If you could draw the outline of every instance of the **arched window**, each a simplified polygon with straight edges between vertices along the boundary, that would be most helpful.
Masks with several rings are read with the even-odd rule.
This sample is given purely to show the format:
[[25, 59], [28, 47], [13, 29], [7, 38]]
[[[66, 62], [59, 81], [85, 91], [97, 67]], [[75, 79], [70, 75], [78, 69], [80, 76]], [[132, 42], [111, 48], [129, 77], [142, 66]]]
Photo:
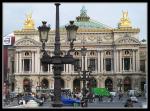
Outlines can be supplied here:
[[91, 56], [95, 54], [94, 51], [91, 51], [90, 54]]
[[25, 56], [29, 56], [29, 52], [27, 50], [25, 53]]
[[79, 55], [79, 52], [77, 51], [73, 54], [75, 54], [75, 56]]
[[106, 51], [106, 55], [110, 55], [110, 51]]

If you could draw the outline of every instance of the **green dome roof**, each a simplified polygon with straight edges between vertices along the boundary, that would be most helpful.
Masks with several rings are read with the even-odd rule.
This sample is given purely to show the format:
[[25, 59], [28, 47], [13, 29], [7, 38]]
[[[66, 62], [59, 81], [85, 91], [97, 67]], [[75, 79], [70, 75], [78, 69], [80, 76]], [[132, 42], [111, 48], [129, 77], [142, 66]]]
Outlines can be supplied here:
[[[88, 21], [77, 21], [77, 20], [73, 23], [78, 26], [80, 27], [78, 28], [90, 28], [88, 29], [95, 28], [105, 29], [109, 29], [111, 28], [97, 21], [91, 20], [91, 19]], [[68, 22], [67, 26], [69, 24]]]
[[[99, 22], [94, 20], [91, 20], [89, 16], [88, 17], [86, 11], [87, 13], [87, 11], [84, 6], [83, 6], [81, 10], [80, 11], [80, 16], [76, 17], [76, 20], [74, 22], [75, 25], [79, 26], [79, 28], [92, 29], [110, 29], [112, 28]], [[65, 28], [65, 26], [69, 25], [69, 22], [68, 24], [61, 26], [61, 28]]]

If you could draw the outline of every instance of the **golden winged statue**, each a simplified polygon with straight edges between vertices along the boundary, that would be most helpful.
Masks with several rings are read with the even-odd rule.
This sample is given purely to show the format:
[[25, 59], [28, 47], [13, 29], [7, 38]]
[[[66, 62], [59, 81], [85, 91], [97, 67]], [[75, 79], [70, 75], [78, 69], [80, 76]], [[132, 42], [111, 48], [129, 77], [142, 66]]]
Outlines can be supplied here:
[[24, 24], [24, 28], [27, 29], [34, 29], [34, 24], [35, 26], [34, 22], [32, 18], [32, 13], [28, 13], [30, 14], [26, 14], [26, 19]]
[[128, 17], [128, 11], [122, 11], [123, 16], [122, 17], [120, 20], [119, 27], [131, 27], [131, 23]]

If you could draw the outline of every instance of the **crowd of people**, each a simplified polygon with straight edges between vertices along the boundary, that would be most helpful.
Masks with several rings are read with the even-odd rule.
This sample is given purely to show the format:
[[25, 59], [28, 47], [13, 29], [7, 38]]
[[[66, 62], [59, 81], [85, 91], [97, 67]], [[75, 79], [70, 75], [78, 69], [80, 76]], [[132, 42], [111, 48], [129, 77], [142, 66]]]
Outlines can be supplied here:
[[[82, 92], [62, 92], [62, 95], [69, 98], [70, 97], [75, 99], [79, 99], [81, 102], [81, 107], [87, 107], [88, 102], [90, 103], [95, 102], [96, 97], [99, 102], [104, 102], [102, 101], [106, 98], [101, 95], [96, 95], [96, 96], [90, 92], [88, 91], [86, 92], [86, 96], [87, 97], [83, 98]], [[36, 97], [37, 98], [42, 100], [45, 101], [48, 99], [51, 101], [54, 101], [54, 94], [50, 93], [49, 95], [45, 95], [43, 94], [39, 95], [35, 93], [27, 93], [29, 94]], [[124, 107], [133, 107], [133, 101], [132, 103], [131, 99], [127, 99], [126, 103], [125, 103]], [[122, 100], [122, 99], [124, 95], [120, 90], [118, 93], [118, 100]], [[19, 104], [19, 101], [22, 97], [26, 95], [27, 94], [23, 94], [21, 93], [17, 95], [17, 98]], [[111, 96], [110, 94], [109, 99], [111, 103], [114, 99], [114, 96], [112, 95]], [[9, 98], [8, 96], [7, 99]]]

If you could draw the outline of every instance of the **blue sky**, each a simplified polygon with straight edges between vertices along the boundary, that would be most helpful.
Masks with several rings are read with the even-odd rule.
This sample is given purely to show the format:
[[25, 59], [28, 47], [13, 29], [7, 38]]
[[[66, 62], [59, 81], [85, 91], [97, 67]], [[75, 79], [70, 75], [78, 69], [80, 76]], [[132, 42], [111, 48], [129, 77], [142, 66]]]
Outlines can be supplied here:
[[[63, 25], [67, 24], [70, 20], [75, 20], [76, 17], [80, 15], [80, 11], [83, 5], [84, 5], [87, 10], [87, 15], [92, 19], [100, 22], [109, 26], [113, 28], [117, 28], [117, 25], [120, 20], [122, 16], [122, 10], [127, 11], [133, 27], [136, 28], [140, 28], [139, 40], [140, 39], [147, 39], [147, 3], [134, 3], [136, 2], [130, 3], [103, 3], [99, 2], [95, 3], [86, 3], [78, 2], [80, 3], [74, 2], [76, 3], [61, 3], [60, 8], [59, 6], [60, 12], [59, 10], [60, 16], [60, 26]], [[55, 27], [55, 18], [56, 8], [54, 4], [55, 3], [37, 3], [39, 2], [33, 3], [29, 3], [25, 2], [23, 3], [3, 3], [3, 36], [4, 36], [16, 30], [21, 30], [23, 27], [24, 21], [26, 18], [25, 14], [31, 12], [32, 12], [32, 18], [34, 19], [35, 23], [35, 27], [37, 27], [41, 25], [41, 21], [46, 20], [48, 24], [50, 24], [52, 29], [56, 28]]]

